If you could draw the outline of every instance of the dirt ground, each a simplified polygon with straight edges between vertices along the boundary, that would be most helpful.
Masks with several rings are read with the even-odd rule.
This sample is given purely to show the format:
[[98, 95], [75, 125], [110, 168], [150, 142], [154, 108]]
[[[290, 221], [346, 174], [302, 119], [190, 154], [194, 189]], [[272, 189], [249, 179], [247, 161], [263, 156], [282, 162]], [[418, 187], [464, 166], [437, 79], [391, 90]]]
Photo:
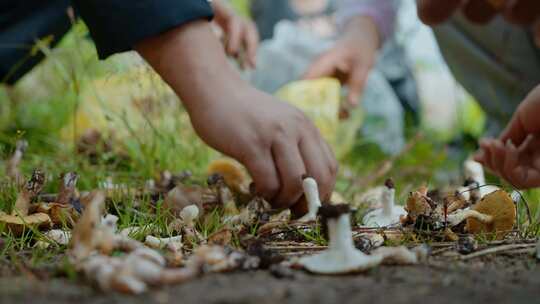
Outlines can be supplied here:
[[460, 303], [540, 303], [540, 264], [529, 256], [522, 255], [513, 257], [502, 256], [481, 258], [465, 263], [432, 260], [426, 264], [415, 266], [384, 266], [362, 274], [336, 277], [311, 275], [302, 271], [291, 271], [292, 276], [280, 278], [269, 271], [244, 272], [208, 275], [194, 281], [153, 291], [143, 295], [135, 296], [101, 293], [82, 283], [74, 283], [64, 279], [54, 279], [47, 281], [17, 277], [0, 277], [0, 303], [103, 303], [220, 303], [255, 303], [259, 304], [272, 303], [371, 303]]

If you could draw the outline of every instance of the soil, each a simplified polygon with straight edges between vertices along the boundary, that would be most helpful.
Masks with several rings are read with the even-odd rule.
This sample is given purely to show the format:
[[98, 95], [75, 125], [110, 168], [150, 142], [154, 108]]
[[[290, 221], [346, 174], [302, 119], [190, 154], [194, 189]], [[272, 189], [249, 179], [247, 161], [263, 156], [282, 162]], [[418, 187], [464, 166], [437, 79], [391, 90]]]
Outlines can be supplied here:
[[274, 272], [266, 271], [242, 272], [207, 275], [197, 280], [180, 285], [167, 287], [137, 296], [129, 296], [118, 294], [107, 294], [97, 291], [83, 282], [72, 282], [66, 279], [37, 280], [26, 277], [0, 277], [0, 303], [109, 303], [180, 303], [184, 304], [197, 303], [255, 303], [259, 304], [274, 303], [371, 303], [514, 303], [540, 303], [540, 264], [530, 256], [522, 254], [510, 256], [501, 255], [474, 259], [465, 263], [432, 258], [429, 262], [415, 266], [383, 266], [361, 274], [342, 276], [315, 276], [299, 270], [291, 271], [281, 278]]

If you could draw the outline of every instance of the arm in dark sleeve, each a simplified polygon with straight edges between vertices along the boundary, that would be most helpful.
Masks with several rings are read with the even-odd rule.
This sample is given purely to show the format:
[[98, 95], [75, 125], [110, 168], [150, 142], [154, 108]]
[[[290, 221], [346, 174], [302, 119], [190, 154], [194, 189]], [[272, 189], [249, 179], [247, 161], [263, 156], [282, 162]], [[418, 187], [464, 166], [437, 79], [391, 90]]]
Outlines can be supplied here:
[[206, 0], [74, 0], [73, 3], [77, 11], [86, 23], [97, 48], [99, 57], [103, 59], [115, 53], [131, 50], [138, 42], [146, 38], [154, 36], [173, 28], [197, 19], [212, 19], [213, 13], [210, 3]]

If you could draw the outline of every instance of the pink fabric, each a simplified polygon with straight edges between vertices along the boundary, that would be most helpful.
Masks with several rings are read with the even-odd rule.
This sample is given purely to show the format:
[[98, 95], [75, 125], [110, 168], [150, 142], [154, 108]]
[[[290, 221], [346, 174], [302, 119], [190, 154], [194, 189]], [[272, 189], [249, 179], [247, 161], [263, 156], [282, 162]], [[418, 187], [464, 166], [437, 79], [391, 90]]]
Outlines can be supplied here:
[[338, 26], [343, 27], [350, 18], [357, 16], [367, 16], [372, 18], [376, 24], [382, 37], [383, 41], [392, 36], [395, 30], [396, 18], [398, 6], [397, 1], [393, 0], [338, 0], [337, 20]]

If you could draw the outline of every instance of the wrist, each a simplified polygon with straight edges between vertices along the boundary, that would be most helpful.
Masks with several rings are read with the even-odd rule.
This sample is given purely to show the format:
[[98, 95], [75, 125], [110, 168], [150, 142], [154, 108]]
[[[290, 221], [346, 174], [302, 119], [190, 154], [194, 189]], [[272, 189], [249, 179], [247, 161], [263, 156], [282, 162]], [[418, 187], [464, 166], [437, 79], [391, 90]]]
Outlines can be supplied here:
[[351, 18], [345, 25], [343, 34], [341, 40], [350, 43], [354, 43], [357, 45], [365, 45], [371, 48], [376, 50], [380, 48], [382, 44], [382, 34], [379, 30], [375, 22], [372, 17], [366, 16], [357, 16]]

